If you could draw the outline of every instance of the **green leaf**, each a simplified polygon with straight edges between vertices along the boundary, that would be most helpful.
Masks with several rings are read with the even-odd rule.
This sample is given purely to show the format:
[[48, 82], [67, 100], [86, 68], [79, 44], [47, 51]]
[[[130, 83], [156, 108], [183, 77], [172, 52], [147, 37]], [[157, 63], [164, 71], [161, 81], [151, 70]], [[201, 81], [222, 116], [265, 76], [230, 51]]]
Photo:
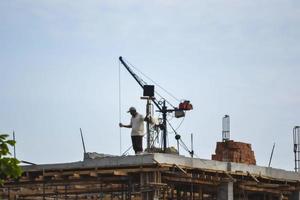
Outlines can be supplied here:
[[7, 137], [10, 135], [4, 134], [0, 134], [0, 185], [3, 185], [5, 181], [6, 180], [10, 178], [17, 178], [21, 176], [22, 175], [22, 171], [19, 165], [20, 162], [15, 158], [7, 157], [8, 155], [12, 155], [11, 154], [9, 150], [9, 146], [14, 146], [16, 142], [13, 140], [7, 140]]
[[16, 141], [12, 140], [7, 140], [7, 143], [12, 146], [14, 146], [16, 143]]
[[10, 135], [5, 134], [1, 134], [0, 137], [0, 139], [4, 140]]

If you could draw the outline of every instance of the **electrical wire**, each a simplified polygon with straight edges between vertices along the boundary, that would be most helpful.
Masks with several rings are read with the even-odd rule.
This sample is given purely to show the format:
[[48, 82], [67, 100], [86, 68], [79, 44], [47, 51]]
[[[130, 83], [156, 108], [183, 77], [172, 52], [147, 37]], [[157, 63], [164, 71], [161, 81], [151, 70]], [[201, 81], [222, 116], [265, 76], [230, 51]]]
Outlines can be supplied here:
[[[191, 154], [192, 153], [186, 145], [181, 138], [179, 139], [180, 143], [179, 143], [184, 149], [185, 150], [189, 153]], [[167, 122], [173, 131], [174, 131], [175, 135], [179, 135], [178, 134], [176, 131], [167, 119]]]
[[[183, 117], [183, 118], [179, 124], [175, 129], [176, 133], [177, 131], [181, 126], [183, 123], [185, 119], [185, 117]], [[174, 133], [174, 131], [169, 131], [171, 132], [166, 132], [169, 134]], [[171, 120], [174, 118], [173, 116]], [[170, 121], [169, 118], [168, 121]]]

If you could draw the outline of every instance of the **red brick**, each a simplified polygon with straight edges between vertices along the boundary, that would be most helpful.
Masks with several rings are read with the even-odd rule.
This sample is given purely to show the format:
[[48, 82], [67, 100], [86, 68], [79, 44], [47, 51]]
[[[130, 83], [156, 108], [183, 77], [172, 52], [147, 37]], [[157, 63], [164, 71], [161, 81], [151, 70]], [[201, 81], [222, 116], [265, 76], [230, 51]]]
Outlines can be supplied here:
[[212, 160], [224, 161], [235, 162], [240, 163], [251, 164], [255, 165], [256, 163], [254, 152], [251, 148], [251, 144], [240, 142], [236, 142], [232, 140], [228, 141], [222, 142], [217, 142], [216, 147], [215, 154], [212, 155]]

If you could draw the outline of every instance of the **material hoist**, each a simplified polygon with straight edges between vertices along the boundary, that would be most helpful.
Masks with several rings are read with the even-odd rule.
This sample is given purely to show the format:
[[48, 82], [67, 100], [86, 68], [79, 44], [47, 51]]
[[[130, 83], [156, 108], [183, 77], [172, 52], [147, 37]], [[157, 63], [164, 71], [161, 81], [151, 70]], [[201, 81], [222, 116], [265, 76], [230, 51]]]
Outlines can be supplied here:
[[[178, 106], [179, 107], [173, 107], [172, 109], [168, 109], [167, 104], [166, 106], [166, 101], [164, 98], [162, 101], [158, 101], [154, 96], [154, 85], [149, 85], [132, 70], [129, 66], [123, 59], [120, 55], [119, 60], [126, 69], [141, 87], [142, 87], [143, 91], [143, 95], [142, 99], [146, 99], [147, 101], [147, 105], [146, 109], [147, 117], [151, 112], [151, 102], [153, 103], [158, 110], [156, 111], [161, 113], [162, 115], [162, 119], [159, 123], [158, 127], [162, 130], [162, 151], [165, 153], [167, 150], [167, 124], [169, 123], [167, 120], [167, 114], [170, 113], [175, 113], [175, 117], [177, 118], [184, 117], [185, 115], [185, 111], [188, 111], [193, 109], [193, 107], [190, 101], [186, 100], [182, 101]], [[147, 122], [147, 149], [150, 150], [153, 143], [155, 136], [151, 135], [150, 133], [149, 122], [150, 124], [149, 119]], [[180, 139], [180, 135], [177, 135], [175, 132], [176, 136], [176, 140]]]

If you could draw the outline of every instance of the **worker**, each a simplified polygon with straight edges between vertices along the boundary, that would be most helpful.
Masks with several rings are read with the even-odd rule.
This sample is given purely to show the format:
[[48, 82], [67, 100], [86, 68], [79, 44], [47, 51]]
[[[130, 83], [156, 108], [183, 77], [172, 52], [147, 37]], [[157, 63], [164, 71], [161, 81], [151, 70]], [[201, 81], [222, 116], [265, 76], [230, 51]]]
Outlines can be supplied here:
[[133, 149], [135, 152], [135, 154], [139, 154], [143, 152], [143, 136], [145, 135], [144, 130], [144, 121], [146, 121], [146, 120], [143, 115], [139, 114], [134, 107], [130, 107], [128, 111], [128, 113], [130, 113], [132, 117], [129, 125], [125, 125], [121, 123], [119, 123], [119, 126], [122, 127], [128, 128], [132, 128], [131, 132], [131, 136]]

